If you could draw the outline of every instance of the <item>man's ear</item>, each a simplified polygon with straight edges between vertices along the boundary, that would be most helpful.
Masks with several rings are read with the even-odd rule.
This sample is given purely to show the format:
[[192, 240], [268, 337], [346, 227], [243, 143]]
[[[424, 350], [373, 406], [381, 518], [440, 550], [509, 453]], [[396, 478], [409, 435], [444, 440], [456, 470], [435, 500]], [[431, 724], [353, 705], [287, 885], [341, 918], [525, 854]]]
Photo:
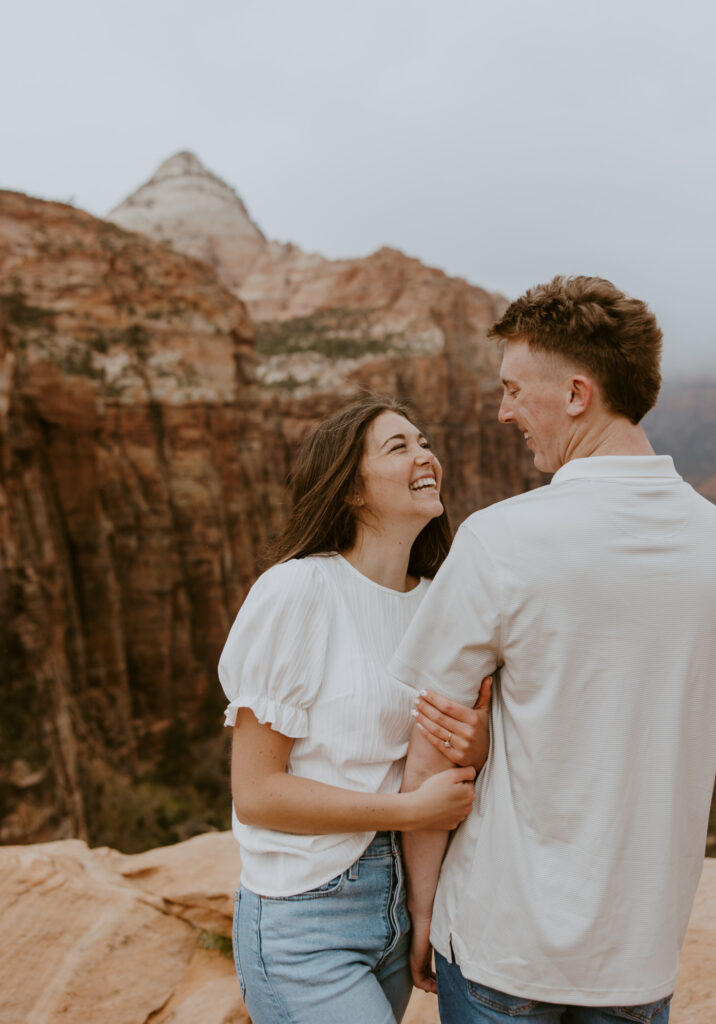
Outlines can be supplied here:
[[573, 375], [569, 381], [569, 391], [566, 411], [569, 416], [576, 417], [585, 413], [590, 406], [594, 396], [594, 383], [589, 377], [582, 375]]

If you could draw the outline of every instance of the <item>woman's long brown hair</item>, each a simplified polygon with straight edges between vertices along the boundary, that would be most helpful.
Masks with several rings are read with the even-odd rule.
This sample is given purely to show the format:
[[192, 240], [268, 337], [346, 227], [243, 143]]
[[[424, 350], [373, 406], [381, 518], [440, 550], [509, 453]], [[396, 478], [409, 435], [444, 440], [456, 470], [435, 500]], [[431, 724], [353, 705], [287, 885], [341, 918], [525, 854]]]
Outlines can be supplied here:
[[[272, 563], [319, 553], [349, 550], [356, 537], [356, 511], [350, 500], [360, 479], [360, 466], [367, 429], [376, 417], [384, 411], [397, 412], [418, 427], [414, 415], [407, 405], [390, 396], [367, 394], [349, 407], [317, 425], [300, 446], [292, 479], [292, 506], [287, 524], [270, 552]], [[447, 510], [426, 524], [412, 545], [408, 571], [413, 576], [433, 577], [449, 552], [452, 536]]]

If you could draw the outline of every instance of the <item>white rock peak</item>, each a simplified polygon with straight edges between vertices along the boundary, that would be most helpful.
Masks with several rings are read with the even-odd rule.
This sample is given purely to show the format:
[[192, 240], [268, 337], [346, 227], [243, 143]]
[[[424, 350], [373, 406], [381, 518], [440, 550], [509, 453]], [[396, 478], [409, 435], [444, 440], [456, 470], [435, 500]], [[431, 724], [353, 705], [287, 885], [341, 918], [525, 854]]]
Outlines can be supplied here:
[[264, 234], [251, 218], [243, 201], [233, 188], [206, 168], [194, 153], [182, 151], [162, 162], [150, 179], [109, 213], [107, 219], [126, 229], [142, 233], [222, 269], [222, 277], [229, 286], [237, 285], [267, 244]]

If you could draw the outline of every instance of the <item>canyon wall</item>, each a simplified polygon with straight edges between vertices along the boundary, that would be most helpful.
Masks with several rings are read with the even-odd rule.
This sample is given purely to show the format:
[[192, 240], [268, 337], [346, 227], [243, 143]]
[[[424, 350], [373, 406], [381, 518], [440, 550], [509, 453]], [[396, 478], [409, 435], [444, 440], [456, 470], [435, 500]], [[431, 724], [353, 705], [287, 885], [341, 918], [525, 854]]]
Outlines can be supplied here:
[[297, 445], [316, 421], [344, 406], [362, 388], [391, 393], [414, 404], [444, 466], [444, 492], [455, 524], [475, 509], [543, 483], [517, 430], [497, 424], [499, 353], [485, 334], [506, 300], [386, 247], [366, 258], [331, 261], [290, 244], [267, 241], [234, 191], [185, 152], [167, 160], [147, 183], [103, 221], [68, 206], [0, 192], [0, 669], [4, 704], [0, 722], [0, 844], [79, 837], [131, 853], [229, 824], [228, 732], [222, 728], [222, 697], [215, 666], [230, 623], [265, 560], [266, 545], [283, 523], [287, 482]]
[[262, 405], [266, 421], [273, 425], [269, 433], [290, 449], [316, 418], [334, 411], [360, 388], [397, 394], [414, 404], [446, 466], [446, 489], [452, 516], [457, 523], [475, 509], [543, 482], [516, 431], [499, 426], [496, 416], [500, 398], [499, 347], [485, 337], [489, 327], [506, 307], [506, 299], [386, 247], [365, 258], [330, 260], [290, 244], [267, 241], [250, 217], [241, 198], [192, 154], [184, 151], [167, 159], [147, 182], [108, 215], [112, 221], [129, 230], [140, 231], [173, 246], [176, 250], [209, 259], [218, 276], [246, 305], [256, 330], [257, 375], [262, 387]]
[[[332, 263], [278, 246], [277, 261], [293, 261], [294, 271], [264, 267], [264, 318], [253, 326], [242, 301], [217, 278], [217, 268], [70, 207], [0, 192], [0, 658], [4, 707], [0, 722], [0, 843], [32, 842], [76, 836], [132, 852], [228, 824], [228, 761], [216, 664], [225, 635], [284, 513], [285, 487], [296, 445], [313, 422], [345, 404], [360, 386], [393, 392], [415, 403], [443, 460], [448, 500], [457, 521], [473, 509], [540, 482], [517, 432], [497, 425], [497, 352], [484, 333], [504, 300], [387, 249], [364, 260]], [[278, 276], [300, 282], [277, 297]], [[320, 268], [311, 280], [305, 263]]]
[[[0, 563], [0, 656], [4, 707], [0, 722], [0, 842], [75, 836], [130, 845], [148, 813], [156, 821], [144, 829], [147, 842], [167, 832], [158, 819], [201, 818], [208, 794], [221, 789], [225, 805], [225, 770], [216, 751], [221, 701], [215, 678], [216, 655], [254, 573], [259, 552], [280, 520], [284, 465], [266, 473], [258, 389], [255, 382], [252, 326], [240, 301], [219, 283], [210, 268], [69, 207], [3, 192], [0, 196]], [[150, 774], [165, 787], [145, 800], [132, 784]], [[175, 806], [178, 783], [194, 772], [197, 788]]]

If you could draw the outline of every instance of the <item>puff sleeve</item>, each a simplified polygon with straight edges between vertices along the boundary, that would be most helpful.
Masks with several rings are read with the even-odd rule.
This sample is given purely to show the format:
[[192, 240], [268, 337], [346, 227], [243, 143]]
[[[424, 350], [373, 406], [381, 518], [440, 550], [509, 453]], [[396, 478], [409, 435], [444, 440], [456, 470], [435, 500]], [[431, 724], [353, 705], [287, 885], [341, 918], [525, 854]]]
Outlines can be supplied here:
[[276, 565], [259, 577], [247, 596], [231, 629], [219, 661], [219, 678], [229, 703], [225, 713], [225, 725], [234, 727], [238, 708], [249, 707], [260, 723], [270, 723], [276, 731], [293, 738], [308, 736], [308, 709], [314, 700], [323, 680], [330, 625], [330, 602], [326, 593], [326, 581], [313, 561], [297, 559]]

